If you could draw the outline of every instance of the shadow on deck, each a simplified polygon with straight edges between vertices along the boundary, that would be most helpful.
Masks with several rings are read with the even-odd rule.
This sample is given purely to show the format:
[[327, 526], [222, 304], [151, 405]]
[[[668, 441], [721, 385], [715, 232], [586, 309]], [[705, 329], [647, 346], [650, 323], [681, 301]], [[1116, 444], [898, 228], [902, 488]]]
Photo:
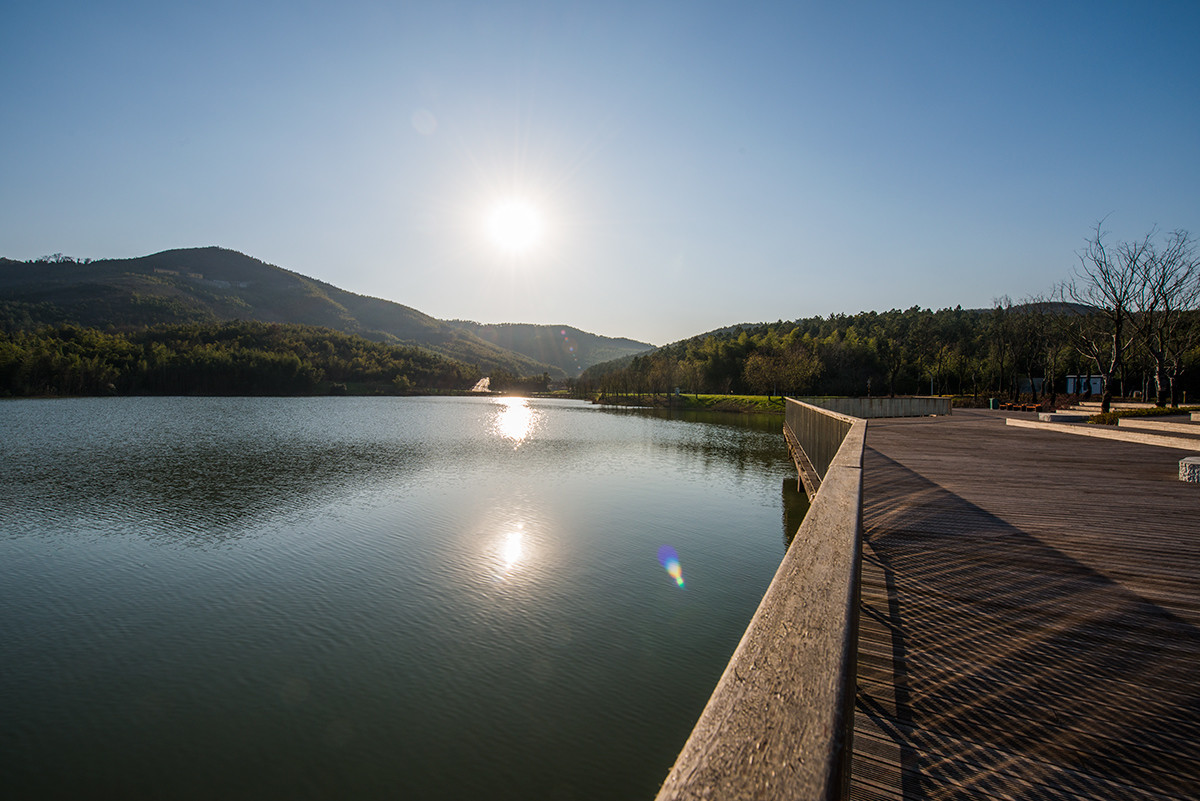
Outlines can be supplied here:
[[[1010, 798], [1192, 798], [1200, 796], [1200, 628], [1109, 575], [1103, 564], [1074, 558], [1042, 537], [1036, 526], [1014, 525], [870, 446], [880, 433], [873, 428], [864, 460], [864, 539], [852, 799]], [[1186, 604], [1194, 604], [1196, 547], [1187, 545], [1180, 570], [1168, 570], [1159, 591], [1169, 594], [1177, 573]], [[1196, 506], [1185, 519], [1171, 518], [1150, 533], [1156, 549], [1162, 536], [1195, 537]], [[1056, 507], [1053, 491], [1042, 487], [1012, 499], [1033, 509]], [[1092, 518], [1077, 517], [1076, 525], [1093, 528], [1105, 512], [1097, 508]], [[1096, 551], [1090, 533], [1084, 550]]]

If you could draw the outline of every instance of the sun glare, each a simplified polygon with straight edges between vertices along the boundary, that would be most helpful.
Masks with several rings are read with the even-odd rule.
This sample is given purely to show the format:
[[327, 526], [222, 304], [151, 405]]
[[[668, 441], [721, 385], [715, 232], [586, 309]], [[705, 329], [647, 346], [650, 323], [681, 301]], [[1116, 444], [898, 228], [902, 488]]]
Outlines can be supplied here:
[[510, 198], [499, 203], [493, 207], [487, 219], [488, 233], [495, 244], [507, 252], [518, 255], [528, 252], [538, 244], [543, 235], [543, 219], [537, 208], [524, 199]]

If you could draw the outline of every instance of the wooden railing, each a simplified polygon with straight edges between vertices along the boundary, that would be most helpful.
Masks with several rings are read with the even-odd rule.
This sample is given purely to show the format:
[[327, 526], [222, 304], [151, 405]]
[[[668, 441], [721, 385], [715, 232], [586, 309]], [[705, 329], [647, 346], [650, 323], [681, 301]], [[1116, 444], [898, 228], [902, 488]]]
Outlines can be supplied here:
[[857, 650], [861, 525], [862, 458], [867, 422], [788, 400], [785, 429], [809, 461], [820, 483], [810, 508], [750, 624], [661, 790], [657, 799], [845, 799], [849, 792]]
[[792, 457], [810, 500], [813, 500], [820, 485], [852, 425], [857, 421], [855, 417], [831, 411], [806, 402], [787, 399], [785, 409], [785, 419], [784, 434]]
[[913, 396], [909, 397], [881, 397], [861, 398], [839, 397], [802, 397], [800, 401], [841, 414], [863, 419], [891, 417], [914, 417], [951, 414], [951, 401], [949, 397], [929, 396]]

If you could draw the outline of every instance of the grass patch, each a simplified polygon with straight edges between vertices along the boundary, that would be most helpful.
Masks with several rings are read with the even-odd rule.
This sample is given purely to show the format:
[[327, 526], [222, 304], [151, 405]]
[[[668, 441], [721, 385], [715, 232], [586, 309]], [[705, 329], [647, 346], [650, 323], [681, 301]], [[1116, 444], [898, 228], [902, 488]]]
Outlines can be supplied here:
[[684, 402], [683, 408], [711, 411], [728, 411], [746, 413], [783, 413], [785, 406], [783, 396], [699, 394], [699, 396], [691, 395], [676, 395], [675, 400]]
[[654, 395], [646, 394], [641, 396], [633, 396], [607, 397], [599, 402], [615, 405], [623, 405], [662, 408], [670, 408], [693, 411], [716, 411], [737, 413], [784, 414], [785, 404], [782, 396], [706, 394]]

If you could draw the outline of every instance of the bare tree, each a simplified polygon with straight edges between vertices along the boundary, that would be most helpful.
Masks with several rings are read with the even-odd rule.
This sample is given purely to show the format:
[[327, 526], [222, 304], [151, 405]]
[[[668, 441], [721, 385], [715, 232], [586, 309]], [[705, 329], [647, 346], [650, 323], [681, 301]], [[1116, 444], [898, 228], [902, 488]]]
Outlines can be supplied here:
[[1200, 258], [1196, 254], [1196, 246], [1187, 231], [1177, 230], [1168, 235], [1161, 250], [1149, 243], [1137, 265], [1137, 281], [1135, 295], [1138, 310], [1132, 319], [1143, 349], [1150, 359], [1154, 372], [1157, 406], [1178, 405], [1177, 381], [1183, 368], [1183, 356], [1200, 340], [1200, 330], [1197, 326], [1195, 310], [1200, 303]]
[[1036, 309], [1036, 324], [1040, 340], [1041, 358], [1044, 375], [1043, 395], [1049, 402], [1052, 409], [1057, 402], [1057, 381], [1066, 371], [1072, 351], [1065, 343], [1070, 340], [1067, 330], [1072, 315], [1052, 299], [1039, 295], [1034, 295], [1029, 302], [1031, 308]]
[[1100, 221], [1079, 256], [1080, 264], [1070, 279], [1060, 289], [1063, 299], [1084, 308], [1074, 307], [1069, 329], [1073, 344], [1080, 354], [1094, 363], [1103, 382], [1101, 403], [1102, 412], [1110, 411], [1115, 377], [1122, 374], [1125, 354], [1132, 341], [1132, 315], [1136, 302], [1136, 295], [1143, 264], [1152, 249], [1149, 235], [1142, 240], [1131, 243], [1121, 243], [1110, 249], [1104, 242], [1105, 232]]
[[1035, 401], [1039, 400], [1035, 372], [1041, 372], [1043, 377], [1041, 391], [1042, 397], [1052, 405], [1057, 401], [1057, 381], [1062, 370], [1063, 354], [1063, 322], [1069, 318], [1062, 310], [1061, 304], [1042, 295], [1035, 294], [1026, 297], [1009, 311], [1013, 319], [1013, 340], [1014, 360], [1023, 367]]
[[1037, 403], [1039, 393], [1035, 379], [1040, 363], [1045, 335], [1045, 328], [1042, 310], [1033, 299], [1025, 299], [1015, 305], [1006, 295], [997, 302], [999, 308], [1003, 309], [1012, 357], [1012, 367], [1011, 386], [1014, 399], [1019, 398], [1021, 384], [1020, 379], [1023, 374], [1028, 382], [1033, 401]]
[[995, 384], [996, 392], [1002, 395], [1007, 392], [1007, 359], [1010, 352], [1013, 338], [1011, 312], [1011, 301], [1007, 296], [994, 300], [987, 327], [988, 356], [989, 372], [993, 363], [995, 367]]

